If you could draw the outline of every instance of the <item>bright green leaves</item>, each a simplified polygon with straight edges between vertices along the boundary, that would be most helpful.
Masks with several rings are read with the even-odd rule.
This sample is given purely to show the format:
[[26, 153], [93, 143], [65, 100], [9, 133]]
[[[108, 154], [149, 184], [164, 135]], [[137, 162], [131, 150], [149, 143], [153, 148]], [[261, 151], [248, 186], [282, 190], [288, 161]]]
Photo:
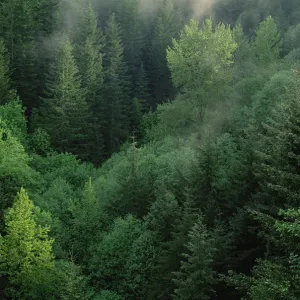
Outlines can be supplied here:
[[[21, 189], [12, 208], [8, 211], [5, 221], [6, 236], [2, 237], [1, 248], [1, 273], [9, 277], [11, 285], [13, 285], [12, 292], [16, 297], [21, 296], [22, 299], [28, 299], [32, 289], [37, 285], [43, 284], [44, 276], [53, 269], [52, 240], [48, 238], [49, 228], [38, 225], [35, 220], [34, 209], [34, 205], [29, 199], [27, 194], [24, 189]], [[21, 287], [20, 291], [17, 287]]]
[[178, 87], [181, 87], [186, 91], [196, 90], [201, 89], [206, 90], [216, 83], [221, 72], [223, 70], [231, 64], [233, 59], [233, 54], [237, 46], [233, 39], [230, 28], [222, 24], [218, 25], [214, 32], [213, 29], [211, 20], [207, 20], [203, 28], [200, 30], [198, 22], [192, 21], [182, 32], [179, 40], [173, 40], [173, 46], [167, 50], [167, 58], [169, 67], [171, 71], [174, 85]]

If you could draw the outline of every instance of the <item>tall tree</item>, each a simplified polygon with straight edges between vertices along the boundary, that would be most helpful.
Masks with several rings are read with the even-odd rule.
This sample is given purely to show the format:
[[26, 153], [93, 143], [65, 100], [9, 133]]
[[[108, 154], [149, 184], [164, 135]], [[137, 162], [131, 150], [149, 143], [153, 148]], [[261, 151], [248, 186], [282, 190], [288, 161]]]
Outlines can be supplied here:
[[105, 76], [104, 83], [105, 85], [104, 92], [106, 99], [106, 105], [107, 127], [105, 131], [106, 143], [106, 154], [109, 155], [118, 150], [122, 142], [127, 138], [129, 129], [129, 117], [131, 105], [128, 86], [127, 75], [127, 68], [124, 59], [124, 49], [121, 37], [121, 30], [114, 14], [112, 14], [107, 22], [105, 29], [106, 41], [104, 64], [105, 70]]
[[43, 99], [43, 106], [41, 112], [44, 118], [41, 125], [44, 126], [50, 135], [53, 143], [57, 150], [64, 152], [71, 152], [85, 158], [87, 154], [86, 148], [87, 144], [87, 138], [86, 134], [88, 111], [88, 106], [85, 99], [85, 92], [81, 86], [81, 81], [72, 51], [73, 49], [68, 39], [63, 39], [58, 50], [56, 61], [52, 68], [52, 71], [47, 82], [47, 88], [45, 92], [46, 95]]
[[150, 62], [149, 66], [150, 76], [150, 82], [153, 95], [155, 103], [153, 103], [153, 106], [167, 99], [173, 95], [173, 89], [170, 72], [167, 65], [166, 57], [166, 53], [167, 47], [171, 45], [172, 39], [176, 37], [180, 30], [181, 29], [177, 21], [177, 12], [174, 5], [173, 1], [169, 0], [165, 0], [163, 5], [158, 14], [155, 22], [151, 42], [149, 49], [149, 58]]
[[90, 112], [88, 123], [88, 153], [89, 159], [96, 164], [104, 160], [104, 141], [103, 132], [105, 124], [104, 105], [103, 82], [104, 78], [102, 62], [102, 54], [104, 46], [104, 37], [102, 33], [98, 28], [98, 23], [96, 15], [92, 6], [88, 4], [85, 8], [83, 17], [78, 29], [75, 40], [75, 55], [82, 81], [82, 86], [86, 91], [86, 100], [89, 106]]
[[143, 28], [145, 25], [141, 14], [138, 0], [123, 0], [118, 3], [116, 15], [121, 27], [122, 32], [121, 32], [124, 45], [124, 56], [127, 63], [129, 75], [130, 75], [131, 83], [133, 84], [132, 88], [134, 88], [134, 84], [136, 80], [139, 68], [142, 61], [142, 51], [144, 46], [144, 42], [145, 36], [143, 36]]

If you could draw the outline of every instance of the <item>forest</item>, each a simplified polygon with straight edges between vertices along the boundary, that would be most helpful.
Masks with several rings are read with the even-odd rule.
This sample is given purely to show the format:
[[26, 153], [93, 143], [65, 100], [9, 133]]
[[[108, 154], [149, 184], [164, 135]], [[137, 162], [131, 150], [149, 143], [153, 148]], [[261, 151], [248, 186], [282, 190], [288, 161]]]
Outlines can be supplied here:
[[300, 0], [0, 0], [0, 299], [71, 300], [300, 300]]

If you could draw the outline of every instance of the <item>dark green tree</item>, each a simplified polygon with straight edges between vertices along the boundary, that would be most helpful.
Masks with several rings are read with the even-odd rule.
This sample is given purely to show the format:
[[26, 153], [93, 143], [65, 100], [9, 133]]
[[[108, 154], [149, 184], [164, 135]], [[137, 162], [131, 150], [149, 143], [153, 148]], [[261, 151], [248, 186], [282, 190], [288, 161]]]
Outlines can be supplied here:
[[131, 105], [128, 86], [127, 75], [127, 68], [124, 59], [124, 49], [121, 37], [121, 30], [114, 14], [112, 14], [107, 22], [105, 29], [106, 42], [104, 62], [105, 77], [104, 80], [104, 91], [106, 107], [106, 126], [105, 133], [106, 149], [106, 154], [110, 155], [119, 149], [120, 145], [124, 142], [127, 137], [129, 132], [130, 112]]
[[176, 20], [178, 16], [173, 1], [169, 0], [166, 0], [159, 11], [154, 25], [151, 42], [149, 49], [149, 58], [150, 62], [149, 67], [149, 80], [154, 99], [153, 106], [166, 100], [173, 95], [174, 92], [170, 72], [167, 65], [166, 54], [167, 47], [171, 45], [172, 41], [178, 34], [181, 28]]
[[41, 110], [43, 118], [41, 125], [47, 130], [56, 149], [62, 152], [72, 152], [82, 158], [86, 158], [87, 154], [87, 132], [88, 106], [85, 99], [85, 94], [84, 90], [81, 86], [81, 80], [79, 76], [77, 67], [72, 52], [72, 47], [70, 43], [67, 39], [63, 39], [60, 45], [57, 55], [57, 59], [48, 80], [47, 85], [46, 94], [43, 100], [43, 106]]
[[97, 24], [98, 23], [96, 15], [91, 5], [87, 5], [83, 13], [83, 17], [78, 29], [75, 40], [75, 56], [81, 78], [82, 86], [86, 92], [86, 100], [89, 106], [89, 119], [87, 120], [88, 126], [88, 139], [87, 150], [88, 159], [94, 163], [97, 164], [103, 161], [104, 155], [104, 140], [103, 133], [105, 126], [105, 107], [103, 89], [103, 80], [104, 78], [102, 62], [102, 54], [104, 46], [104, 38], [102, 32], [98, 29]]
[[215, 249], [214, 248], [212, 239], [209, 234], [201, 219], [199, 219], [192, 228], [189, 234], [189, 241], [186, 246], [188, 253], [183, 254], [185, 260], [183, 260], [179, 271], [174, 273], [175, 277], [174, 281], [177, 287], [174, 292], [175, 292], [173, 299], [180, 300], [184, 300], [209, 299], [213, 293], [212, 285], [215, 283], [213, 268], [212, 267]]

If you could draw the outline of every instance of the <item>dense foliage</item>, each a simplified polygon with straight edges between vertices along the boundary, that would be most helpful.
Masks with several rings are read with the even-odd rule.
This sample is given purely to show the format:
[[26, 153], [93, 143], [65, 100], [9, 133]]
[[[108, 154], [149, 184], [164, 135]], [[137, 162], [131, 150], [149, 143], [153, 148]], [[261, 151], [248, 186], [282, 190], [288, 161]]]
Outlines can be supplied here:
[[247, 300], [300, 300], [300, 2], [296, 0], [220, 0], [212, 1], [188, 0], [0, 0], [0, 299], [50, 299], [123, 300], [127, 299], [168, 300], [242, 299]]

